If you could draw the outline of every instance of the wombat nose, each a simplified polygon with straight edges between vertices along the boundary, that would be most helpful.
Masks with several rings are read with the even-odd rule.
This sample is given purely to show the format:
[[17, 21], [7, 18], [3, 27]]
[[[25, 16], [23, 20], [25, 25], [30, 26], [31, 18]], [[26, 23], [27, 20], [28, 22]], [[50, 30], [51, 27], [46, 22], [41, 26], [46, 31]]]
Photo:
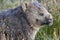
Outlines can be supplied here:
[[45, 24], [49, 24], [52, 23], [53, 19], [52, 17], [45, 17]]

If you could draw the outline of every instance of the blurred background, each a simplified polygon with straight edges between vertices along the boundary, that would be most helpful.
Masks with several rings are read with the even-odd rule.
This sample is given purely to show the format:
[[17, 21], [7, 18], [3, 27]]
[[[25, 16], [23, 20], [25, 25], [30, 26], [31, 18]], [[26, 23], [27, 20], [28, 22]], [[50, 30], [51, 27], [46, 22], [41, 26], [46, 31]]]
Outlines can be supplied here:
[[[53, 25], [51, 26], [46, 25], [46, 27], [41, 28], [37, 34], [36, 35], [35, 40], [60, 40], [60, 0], [37, 0], [42, 4], [43, 4], [48, 11], [53, 15], [54, 21]], [[23, 0], [5, 0], [0, 0], [0, 10], [2, 10], [14, 8], [22, 4], [23, 2]], [[24, 0], [25, 1], [31, 1], [29, 0]]]

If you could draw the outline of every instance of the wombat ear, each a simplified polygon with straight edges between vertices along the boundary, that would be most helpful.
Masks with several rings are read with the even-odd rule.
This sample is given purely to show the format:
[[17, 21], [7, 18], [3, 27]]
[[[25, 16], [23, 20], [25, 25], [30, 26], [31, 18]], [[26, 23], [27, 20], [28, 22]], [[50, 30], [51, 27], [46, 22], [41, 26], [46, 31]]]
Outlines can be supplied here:
[[28, 4], [26, 2], [25, 5], [26, 9], [28, 6]]
[[22, 5], [23, 10], [25, 11], [28, 7], [32, 7], [33, 6], [32, 3], [36, 2], [36, 0], [32, 1], [34, 0], [30, 0], [30, 2], [24, 2]]
[[25, 11], [28, 6], [29, 3], [26, 2], [22, 4], [22, 7], [24, 11]]

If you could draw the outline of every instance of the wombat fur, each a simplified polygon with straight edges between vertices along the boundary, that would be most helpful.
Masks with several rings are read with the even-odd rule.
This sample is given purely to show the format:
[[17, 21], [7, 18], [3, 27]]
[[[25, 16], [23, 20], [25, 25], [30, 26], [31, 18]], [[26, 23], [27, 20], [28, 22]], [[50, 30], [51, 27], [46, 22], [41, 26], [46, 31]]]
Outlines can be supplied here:
[[[52, 23], [52, 15], [44, 7], [37, 2], [33, 2], [33, 3], [25, 4], [26, 7], [26, 9], [24, 9], [25, 7], [22, 6], [20, 6], [13, 9], [10, 9], [5, 11], [0, 11], [0, 40], [34, 40], [35, 36], [37, 32], [40, 29], [41, 25], [45, 25], [46, 23], [47, 25], [49, 24]], [[49, 18], [50, 18], [51, 22], [49, 22]], [[23, 9], [24, 9], [24, 10]], [[45, 20], [46, 19], [46, 20]]]

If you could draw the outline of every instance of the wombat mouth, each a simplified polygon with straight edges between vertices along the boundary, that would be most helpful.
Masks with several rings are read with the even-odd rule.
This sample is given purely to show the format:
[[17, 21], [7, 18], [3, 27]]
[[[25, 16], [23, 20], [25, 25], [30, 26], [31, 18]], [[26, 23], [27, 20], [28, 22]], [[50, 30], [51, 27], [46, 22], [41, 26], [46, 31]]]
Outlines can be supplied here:
[[51, 22], [47, 23], [49, 22], [45, 23], [40, 24], [42, 25], [47, 25], [51, 26], [53, 24]]
[[37, 24], [42, 25], [53, 25], [50, 23], [53, 23], [49, 21], [41, 22], [40, 20], [36, 19]]

